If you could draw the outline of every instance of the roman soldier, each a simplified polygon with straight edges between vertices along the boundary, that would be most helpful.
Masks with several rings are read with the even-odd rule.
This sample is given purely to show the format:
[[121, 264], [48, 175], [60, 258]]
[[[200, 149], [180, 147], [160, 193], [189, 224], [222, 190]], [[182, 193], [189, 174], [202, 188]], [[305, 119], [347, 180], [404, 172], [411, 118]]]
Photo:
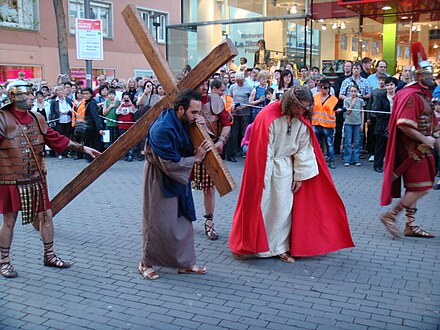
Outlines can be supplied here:
[[393, 106], [388, 128], [389, 136], [385, 158], [385, 167], [381, 198], [381, 206], [389, 205], [393, 198], [399, 198], [401, 194], [401, 182], [403, 181], [405, 192], [403, 196], [391, 210], [380, 215], [380, 219], [386, 228], [392, 235], [397, 237], [402, 236], [396, 225], [396, 218], [404, 208], [406, 212], [406, 223], [403, 235], [413, 237], [432, 238], [434, 235], [420, 228], [416, 223], [415, 218], [417, 201], [432, 189], [436, 172], [433, 150], [436, 143], [438, 144], [439, 130], [437, 118], [435, 117], [431, 101], [432, 96], [431, 90], [435, 85], [432, 65], [427, 61], [427, 57], [421, 43], [417, 42], [411, 46], [414, 65], [415, 82], [409, 85], [397, 93], [393, 100]]
[[18, 215], [18, 211], [22, 211], [22, 225], [32, 223], [36, 229], [40, 230], [44, 248], [44, 255], [43, 262], [45, 266], [61, 268], [67, 268], [71, 265], [54, 254], [53, 246], [54, 232], [50, 201], [48, 196], [43, 153], [45, 144], [57, 152], [61, 153], [67, 148], [77, 151], [84, 152], [94, 157], [99, 156], [99, 152], [74, 142], [50, 128], [41, 114], [30, 111], [34, 100], [32, 84], [27, 81], [19, 79], [8, 85], [7, 89], [10, 103], [4, 106], [0, 111], [0, 214], [3, 214], [3, 222], [0, 228], [0, 274], [8, 279], [19, 276], [10, 263], [9, 253], [12, 241], [14, 228]]

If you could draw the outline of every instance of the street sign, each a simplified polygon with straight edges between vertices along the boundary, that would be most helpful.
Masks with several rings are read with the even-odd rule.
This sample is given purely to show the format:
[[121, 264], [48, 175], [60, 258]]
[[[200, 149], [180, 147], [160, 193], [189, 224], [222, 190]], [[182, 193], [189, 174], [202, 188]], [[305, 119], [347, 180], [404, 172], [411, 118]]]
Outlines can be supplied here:
[[77, 59], [80, 60], [103, 60], [103, 45], [102, 24], [101, 20], [97, 19], [86, 19], [76, 18], [76, 37]]

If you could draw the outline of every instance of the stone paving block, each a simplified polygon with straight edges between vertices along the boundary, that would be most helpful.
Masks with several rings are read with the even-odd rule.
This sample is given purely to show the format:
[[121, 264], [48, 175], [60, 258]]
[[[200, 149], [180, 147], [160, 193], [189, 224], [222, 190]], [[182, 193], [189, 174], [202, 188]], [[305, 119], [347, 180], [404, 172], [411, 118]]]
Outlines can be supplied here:
[[359, 324], [362, 325], [366, 325], [369, 327], [375, 327], [381, 329], [385, 328], [386, 322], [376, 321], [371, 319], [367, 319], [360, 317], [355, 317], [354, 323], [355, 325]]
[[288, 320], [287, 325], [290, 326], [294, 326], [295, 328], [312, 329], [316, 329], [318, 326], [319, 325], [308, 321], [304, 321], [293, 319], [292, 320]]
[[228, 320], [222, 320], [219, 325], [226, 328], [230, 329], [243, 330], [251, 328], [249, 326], [249, 325], [244, 324], [240, 323], [233, 322]]
[[183, 328], [194, 329], [198, 328], [201, 324], [200, 322], [197, 322], [193, 320], [181, 319], [177, 320], [175, 319], [170, 323], [178, 326], [179, 326]]
[[20, 319], [23, 321], [38, 324], [42, 324], [48, 320], [45, 316], [41, 317], [36, 315], [29, 314]]
[[200, 322], [202, 324], [206, 324], [211, 325], [218, 326], [222, 320], [221, 318], [210, 316], [200, 315], [196, 315], [191, 319], [194, 321]]
[[219, 326], [212, 325], [210, 324], [206, 324], [202, 323], [198, 328], [198, 330], [222, 330], [227, 329], [227, 328]]
[[195, 315], [194, 313], [178, 311], [172, 309], [168, 311], [167, 315], [177, 319], [191, 320], [192, 319], [196, 316]]
[[268, 322], [264, 320], [260, 319], [256, 319], [251, 316], [253, 315], [249, 315], [249, 317], [244, 317], [240, 318], [239, 323], [247, 324], [253, 328], [263, 328], [267, 326]]
[[148, 318], [152, 320], [154, 320], [165, 323], [169, 323], [173, 322], [174, 319], [175, 321], [175, 317], [170, 316], [163, 314], [150, 313]]

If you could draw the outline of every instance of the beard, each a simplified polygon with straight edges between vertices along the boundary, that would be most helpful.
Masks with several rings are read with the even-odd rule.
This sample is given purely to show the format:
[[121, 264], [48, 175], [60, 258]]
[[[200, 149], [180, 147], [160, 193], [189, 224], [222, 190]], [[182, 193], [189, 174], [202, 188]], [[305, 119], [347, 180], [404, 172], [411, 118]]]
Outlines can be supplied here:
[[188, 117], [185, 112], [185, 114], [182, 115], [181, 120], [182, 126], [184, 127], [185, 131], [189, 132], [189, 131], [191, 124], [191, 123]]

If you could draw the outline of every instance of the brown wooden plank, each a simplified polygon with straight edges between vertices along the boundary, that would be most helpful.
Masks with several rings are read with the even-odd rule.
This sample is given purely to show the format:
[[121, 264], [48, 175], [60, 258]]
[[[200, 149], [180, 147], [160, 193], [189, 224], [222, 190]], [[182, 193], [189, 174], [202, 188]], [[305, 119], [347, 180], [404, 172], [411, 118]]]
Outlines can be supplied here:
[[149, 126], [157, 117], [161, 113], [163, 109], [167, 107], [168, 101], [165, 97], [158, 102], [132, 126], [126, 133], [121, 136], [100, 156], [95, 159], [90, 165], [85, 168], [57, 194], [51, 201], [52, 207], [52, 212], [54, 216], [102, 174], [116, 162], [120, 159], [146, 135]]
[[[141, 18], [139, 12], [133, 4], [129, 4], [122, 10], [122, 15], [126, 23], [140, 48], [162, 86], [168, 95], [177, 94], [176, 86], [177, 82], [176, 78], [164, 55], [162, 53], [157, 45], [153, 36], [149, 29], [146, 27], [144, 22]], [[171, 108], [172, 104], [172, 99], [171, 97], [169, 105]]]
[[[236, 184], [233, 178], [220, 156], [217, 150], [214, 148], [213, 150], [208, 152], [202, 162], [213, 181], [217, 190], [222, 197], [236, 188]], [[210, 140], [210, 137], [203, 125], [197, 124], [190, 127], [190, 137], [193, 144], [196, 148], [205, 140]]]
[[[53, 215], [55, 215], [61, 210], [111, 166], [122, 157], [145, 136], [151, 123], [156, 119], [163, 109], [174, 102], [175, 94], [171, 93], [162, 99], [145, 114], [122, 136], [99, 157], [96, 159], [76, 177], [61, 190], [51, 201]], [[234, 57], [238, 52], [229, 39], [218, 46], [189, 73], [177, 86], [176, 91], [186, 88], [194, 89], [202, 82], [206, 80], [224, 64]], [[222, 186], [221, 182], [215, 182], [216, 185]]]

